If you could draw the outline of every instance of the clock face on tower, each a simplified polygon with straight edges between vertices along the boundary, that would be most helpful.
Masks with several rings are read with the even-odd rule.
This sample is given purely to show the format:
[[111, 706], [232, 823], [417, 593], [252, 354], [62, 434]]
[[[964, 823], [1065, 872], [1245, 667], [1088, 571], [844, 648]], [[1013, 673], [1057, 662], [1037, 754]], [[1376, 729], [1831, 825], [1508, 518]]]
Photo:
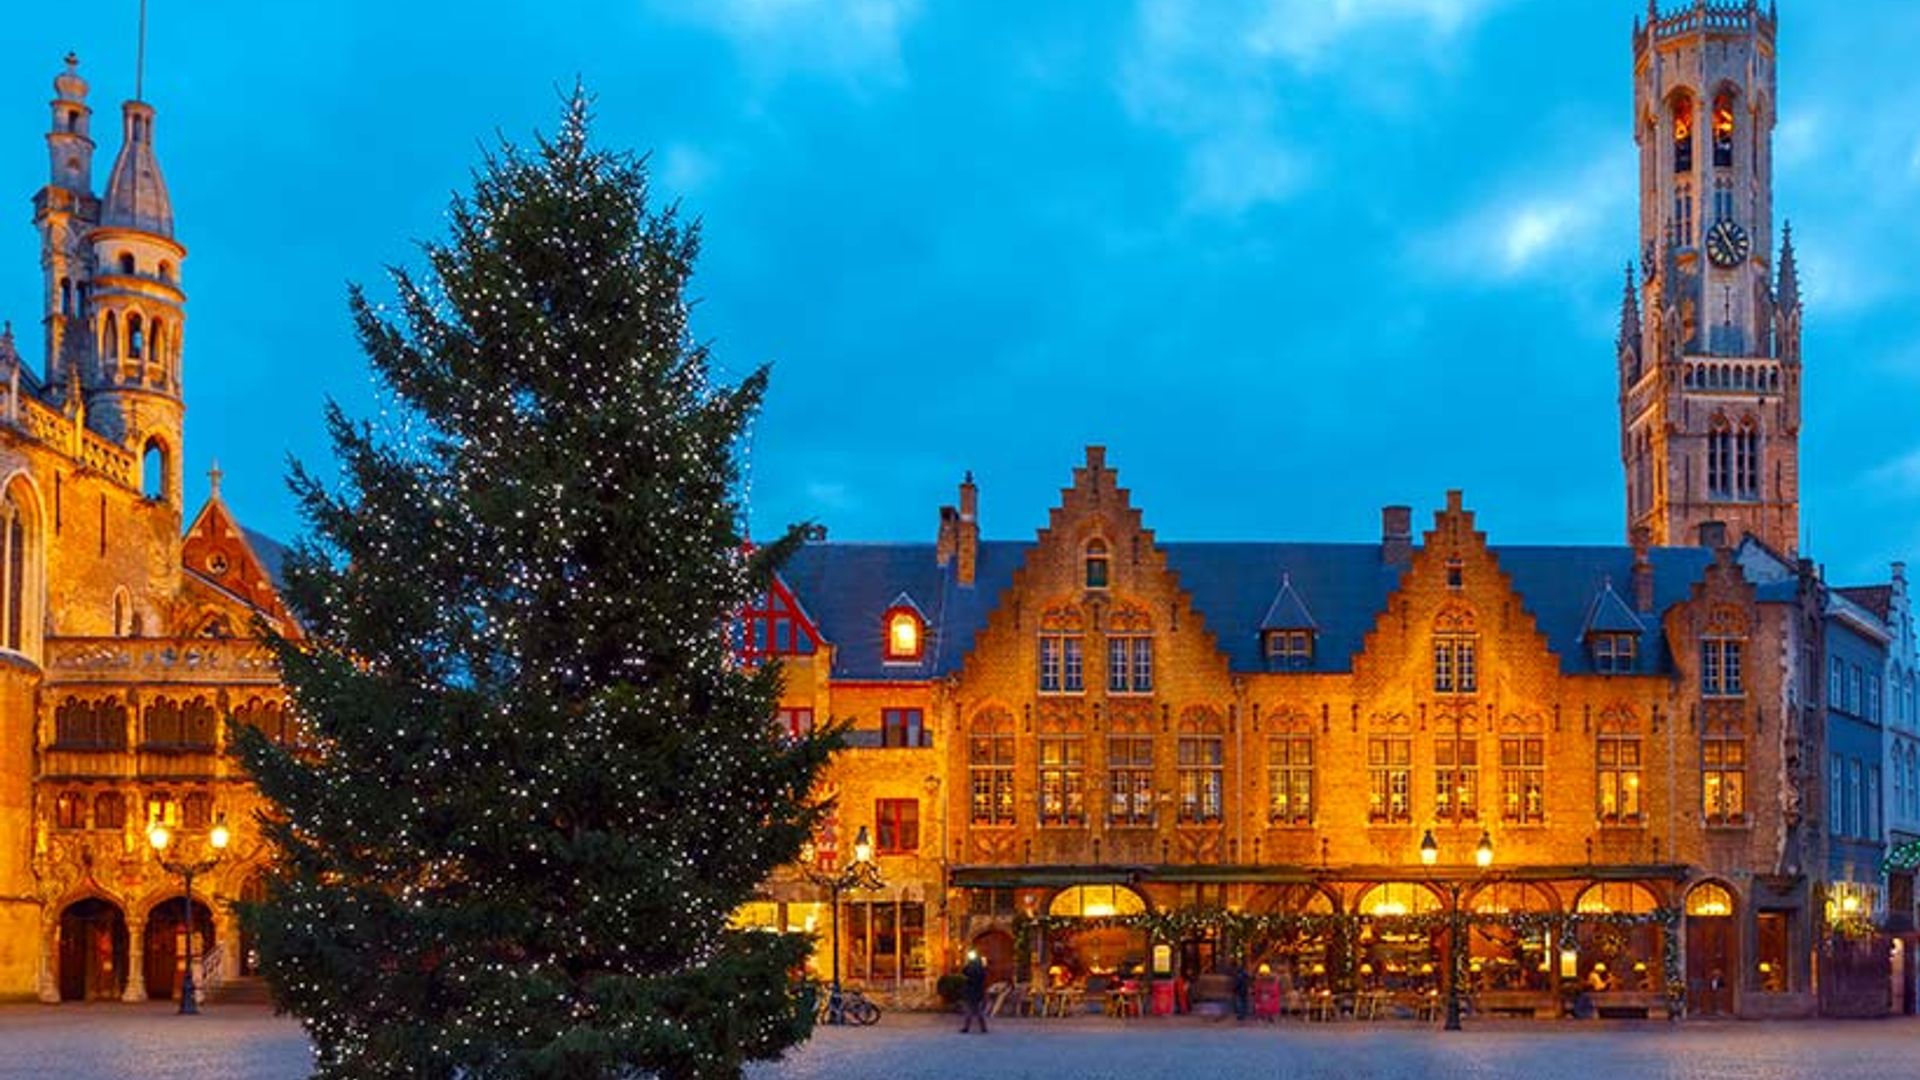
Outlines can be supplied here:
[[1707, 252], [1712, 262], [1721, 267], [1733, 267], [1746, 260], [1750, 252], [1750, 241], [1743, 228], [1731, 220], [1721, 219], [1712, 226], [1707, 237]]

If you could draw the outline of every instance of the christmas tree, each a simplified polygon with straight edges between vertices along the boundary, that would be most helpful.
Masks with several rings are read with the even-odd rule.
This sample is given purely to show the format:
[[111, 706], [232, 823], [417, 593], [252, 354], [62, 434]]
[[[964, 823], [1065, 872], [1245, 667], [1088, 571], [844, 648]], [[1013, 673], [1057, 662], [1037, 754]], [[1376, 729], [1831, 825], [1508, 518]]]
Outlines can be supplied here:
[[357, 423], [328, 407], [340, 478], [336, 485], [295, 464], [291, 482], [311, 530], [285, 573], [307, 636], [275, 645], [306, 743], [290, 753], [238, 731], [243, 759], [276, 811], [263, 825], [282, 857], [265, 901], [248, 911], [275, 999], [307, 1026], [323, 1077], [498, 1077], [729, 1076], [806, 1038], [812, 1019], [791, 992], [804, 937], [728, 930], [728, 919], [775, 866], [793, 860], [820, 813], [810, 793], [838, 734], [785, 739], [772, 734], [780, 672], [733, 662], [733, 619], [798, 541], [798, 531], [756, 550], [742, 539], [738, 445], [768, 383], [765, 368], [730, 387], [714, 382], [706, 349], [689, 338], [686, 290], [698, 248], [698, 226], [649, 207], [644, 160], [592, 145], [586, 99], [576, 92], [557, 135], [491, 154], [451, 210], [451, 241], [425, 245], [426, 274], [396, 270], [391, 311], [350, 292], [359, 337], [389, 401], [379, 424]]

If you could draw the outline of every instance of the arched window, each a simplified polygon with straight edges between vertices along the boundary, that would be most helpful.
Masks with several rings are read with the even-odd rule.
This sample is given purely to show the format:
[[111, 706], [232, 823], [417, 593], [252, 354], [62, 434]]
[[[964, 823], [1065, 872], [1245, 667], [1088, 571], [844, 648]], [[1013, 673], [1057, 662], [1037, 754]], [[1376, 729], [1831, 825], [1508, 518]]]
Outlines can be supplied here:
[[1733, 915], [1734, 905], [1732, 894], [1724, 886], [1711, 882], [1702, 882], [1694, 887], [1687, 895], [1685, 906], [1686, 914], [1691, 917], [1724, 917]]
[[924, 623], [919, 613], [911, 607], [901, 604], [889, 609], [884, 620], [885, 633], [884, 660], [895, 662], [917, 662], [922, 658], [924, 647]]
[[55, 802], [55, 827], [63, 829], [80, 829], [85, 827], [86, 801], [85, 797], [77, 792], [68, 791], [59, 793]]
[[131, 632], [131, 602], [129, 592], [122, 586], [116, 590], [113, 599], [112, 621], [114, 637], [128, 637]]
[[168, 261], [161, 261], [158, 265], [158, 272], [159, 276], [163, 281], [172, 282], [174, 279], [174, 268], [172, 263]]
[[119, 326], [116, 314], [109, 310], [103, 318], [99, 354], [109, 360], [117, 359], [120, 354]]
[[1363, 916], [1394, 918], [1403, 916], [1432, 914], [1441, 910], [1442, 904], [1431, 888], [1421, 883], [1407, 882], [1389, 882], [1371, 887], [1359, 898], [1356, 909]]
[[150, 500], [158, 500], [166, 497], [168, 490], [168, 460], [166, 451], [158, 439], [152, 439], [147, 443], [142, 460], [142, 489], [144, 497]]
[[0, 640], [6, 649], [18, 652], [26, 651], [29, 639], [28, 628], [36, 608], [32, 586], [34, 560], [29, 557], [30, 534], [26, 507], [16, 496], [14, 489], [9, 489], [0, 504], [0, 560], [0, 573], [4, 574], [3, 590], [4, 606], [0, 610]]
[[1088, 542], [1085, 552], [1085, 566], [1084, 579], [1085, 587], [1089, 589], [1106, 589], [1109, 583], [1109, 561], [1108, 548], [1105, 541], [1097, 538]]
[[102, 830], [123, 828], [126, 820], [127, 805], [125, 796], [119, 792], [108, 791], [98, 794], [94, 800], [93, 828]]
[[1047, 914], [1051, 918], [1100, 918], [1139, 915], [1146, 913], [1146, 904], [1140, 894], [1125, 886], [1113, 885], [1084, 885], [1065, 888], [1050, 901]]
[[60, 295], [61, 315], [70, 317], [73, 313], [73, 291], [71, 279], [64, 277], [60, 280]]
[[1732, 96], [1724, 91], [1715, 98], [1713, 121], [1713, 149], [1714, 165], [1719, 168], [1730, 168], [1733, 164], [1733, 153], [1735, 133], [1735, 117]]
[[1651, 914], [1658, 906], [1652, 892], [1643, 885], [1633, 882], [1602, 882], [1590, 886], [1577, 898], [1576, 911], [1581, 914]]
[[77, 132], [80, 118], [80, 112], [76, 109], [67, 109], [65, 117], [65, 123], [67, 132]]
[[1738, 495], [1744, 499], [1759, 499], [1761, 492], [1760, 440], [1755, 421], [1749, 417], [1744, 420], [1736, 442], [1736, 476]]
[[1673, 168], [1676, 173], [1690, 172], [1693, 168], [1694, 120], [1694, 106], [1692, 98], [1682, 93], [1674, 99], [1672, 108]]
[[142, 359], [145, 351], [145, 340], [141, 316], [137, 312], [129, 315], [127, 320], [128, 334], [128, 358], [133, 359]]
[[166, 348], [165, 326], [163, 320], [156, 318], [151, 323], [151, 347], [152, 358], [156, 361], [164, 364], [168, 356]]
[[126, 274], [133, 274], [136, 270], [136, 264], [135, 257], [130, 253], [122, 252], [119, 257], [118, 262], [120, 272]]
[[1724, 499], [1732, 495], [1734, 466], [1733, 457], [1733, 436], [1725, 417], [1715, 417], [1707, 439], [1707, 471], [1708, 493], [1710, 498]]

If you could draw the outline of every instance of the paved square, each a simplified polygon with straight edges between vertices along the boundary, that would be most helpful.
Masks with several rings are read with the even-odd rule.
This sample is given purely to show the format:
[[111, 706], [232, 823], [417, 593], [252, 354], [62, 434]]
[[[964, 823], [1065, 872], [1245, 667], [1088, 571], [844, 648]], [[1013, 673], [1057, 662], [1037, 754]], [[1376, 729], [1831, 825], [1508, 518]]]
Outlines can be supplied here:
[[[991, 1034], [961, 1036], [957, 1017], [889, 1013], [875, 1028], [823, 1029], [787, 1060], [750, 1069], [755, 1080], [907, 1080], [929, 1078], [1065, 1080], [1166, 1077], [1196, 1080], [1247, 1077], [1356, 1080], [1598, 1080], [1602, 1077], [1660, 1078], [1666, 1080], [1891, 1080], [1920, 1076], [1920, 1020], [1785, 1023], [1593, 1024], [1474, 1023], [1457, 1035], [1414, 1024], [1250, 1025], [1187, 1020], [996, 1020]], [[136, 1076], [146, 1080], [296, 1080], [307, 1075], [311, 1058], [300, 1026], [259, 1006], [217, 1006], [194, 1018], [179, 1017], [168, 1004], [0, 1008], [0, 1080], [96, 1080]]]

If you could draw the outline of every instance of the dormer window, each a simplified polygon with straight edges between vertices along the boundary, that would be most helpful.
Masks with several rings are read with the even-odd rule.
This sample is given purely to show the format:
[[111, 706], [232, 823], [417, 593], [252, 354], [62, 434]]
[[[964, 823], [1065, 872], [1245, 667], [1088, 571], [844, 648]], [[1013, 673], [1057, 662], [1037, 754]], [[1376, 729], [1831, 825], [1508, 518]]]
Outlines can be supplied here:
[[1107, 544], [1102, 539], [1094, 539], [1087, 544], [1085, 556], [1085, 588], [1090, 589], [1106, 589], [1109, 584], [1109, 558]]
[[1590, 636], [1590, 645], [1595, 670], [1604, 674], [1630, 673], [1635, 669], [1637, 641], [1633, 635], [1622, 633], [1596, 633]]
[[1283, 669], [1304, 669], [1311, 666], [1313, 653], [1313, 632], [1305, 630], [1273, 630], [1266, 634], [1266, 652], [1271, 667]]
[[892, 662], [918, 662], [922, 657], [924, 638], [924, 625], [919, 613], [910, 608], [898, 607], [889, 610], [885, 618], [885, 660]]

